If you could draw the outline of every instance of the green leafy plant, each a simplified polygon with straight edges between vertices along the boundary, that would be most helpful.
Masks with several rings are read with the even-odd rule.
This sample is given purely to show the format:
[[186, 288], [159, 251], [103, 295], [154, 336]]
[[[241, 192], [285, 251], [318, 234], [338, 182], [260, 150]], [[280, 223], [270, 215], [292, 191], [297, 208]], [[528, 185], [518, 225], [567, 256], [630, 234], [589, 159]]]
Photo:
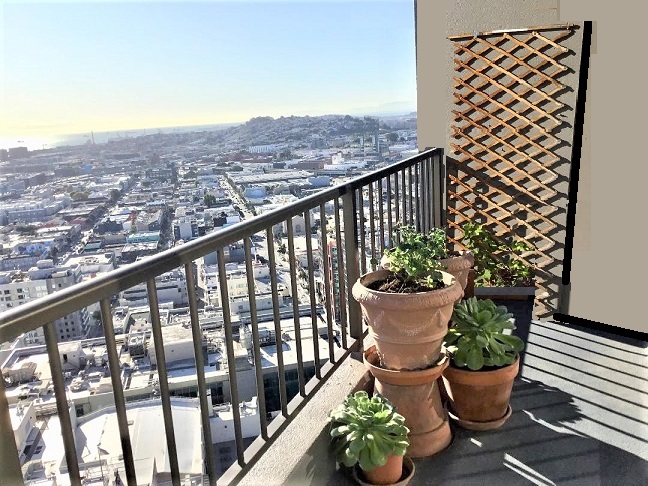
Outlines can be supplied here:
[[525, 263], [520, 257], [526, 252], [532, 251], [534, 249], [524, 242], [509, 238], [508, 241], [497, 237], [489, 230], [480, 224], [467, 222], [462, 227], [463, 235], [462, 242], [474, 255], [476, 272], [475, 283], [485, 286], [499, 287], [508, 286], [533, 286], [533, 268]]
[[[435, 228], [426, 234], [418, 232], [412, 226], [401, 226], [396, 229], [397, 246], [385, 251], [380, 263], [394, 273], [404, 284], [415, 284], [424, 285], [433, 289], [438, 287], [443, 278], [440, 272], [444, 268], [438, 261], [446, 256], [446, 238], [445, 229]], [[372, 264], [377, 264], [376, 260], [372, 260]]]
[[450, 328], [445, 338], [446, 347], [451, 356], [453, 364], [458, 367], [467, 367], [474, 371], [479, 370], [486, 366], [491, 367], [500, 367], [515, 363], [516, 354], [524, 348], [524, 343], [519, 337], [503, 333], [506, 329], [515, 330], [515, 325], [509, 320], [513, 317], [504, 306], [498, 306], [490, 299], [479, 300], [473, 297], [455, 304], [452, 319], [454, 326]]
[[331, 440], [337, 461], [348, 467], [358, 464], [363, 471], [370, 471], [385, 464], [391, 455], [404, 455], [409, 444], [408, 434], [409, 430], [404, 424], [405, 420], [403, 416], [397, 413], [394, 406], [386, 399], [378, 394], [371, 397], [364, 391], [359, 391], [346, 398], [344, 402], [329, 414]]

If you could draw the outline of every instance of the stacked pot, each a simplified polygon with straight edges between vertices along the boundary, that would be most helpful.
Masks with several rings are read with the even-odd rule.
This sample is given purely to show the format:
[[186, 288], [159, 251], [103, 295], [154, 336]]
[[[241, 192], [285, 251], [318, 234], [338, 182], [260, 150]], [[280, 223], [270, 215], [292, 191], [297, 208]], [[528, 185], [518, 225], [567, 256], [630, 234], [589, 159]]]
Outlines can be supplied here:
[[414, 458], [431, 456], [446, 448], [453, 441], [448, 416], [442, 404], [437, 380], [450, 363], [441, 348], [453, 310], [454, 303], [463, 295], [463, 288], [451, 273], [442, 272], [445, 288], [432, 291], [408, 294], [387, 293], [373, 290], [367, 287], [373, 282], [385, 279], [390, 273], [384, 269], [363, 275], [353, 286], [353, 296], [361, 305], [363, 316], [369, 327], [369, 333], [376, 344], [365, 351], [364, 360], [367, 367], [375, 378], [374, 392], [379, 393], [391, 401], [405, 418], [405, 425], [410, 429], [408, 455]]

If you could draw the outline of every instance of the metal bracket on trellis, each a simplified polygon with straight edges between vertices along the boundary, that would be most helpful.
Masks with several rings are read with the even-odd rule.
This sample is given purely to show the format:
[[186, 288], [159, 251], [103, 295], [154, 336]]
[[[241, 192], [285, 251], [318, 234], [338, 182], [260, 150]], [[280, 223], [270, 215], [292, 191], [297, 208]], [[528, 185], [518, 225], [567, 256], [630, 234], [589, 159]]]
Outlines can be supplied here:
[[[553, 167], [561, 160], [554, 150], [563, 142], [554, 134], [563, 124], [559, 112], [567, 107], [556, 98], [566, 89], [560, 79], [569, 69], [559, 60], [571, 51], [559, 42], [572, 35], [575, 23], [465, 34], [448, 37], [454, 44], [454, 101], [451, 152], [455, 157], [448, 160], [448, 223], [450, 239], [461, 248], [461, 225], [467, 221], [480, 221], [498, 236], [509, 235], [513, 229], [519, 237], [531, 242], [536, 250], [522, 258], [537, 269], [539, 291], [553, 297], [558, 295], [548, 272], [542, 272], [556, 264], [553, 252], [558, 242], [553, 234], [558, 224], [551, 218], [560, 210], [553, 201], [560, 195], [554, 184], [559, 178]], [[548, 301], [543, 303], [546, 311], [552, 312], [555, 305]]]

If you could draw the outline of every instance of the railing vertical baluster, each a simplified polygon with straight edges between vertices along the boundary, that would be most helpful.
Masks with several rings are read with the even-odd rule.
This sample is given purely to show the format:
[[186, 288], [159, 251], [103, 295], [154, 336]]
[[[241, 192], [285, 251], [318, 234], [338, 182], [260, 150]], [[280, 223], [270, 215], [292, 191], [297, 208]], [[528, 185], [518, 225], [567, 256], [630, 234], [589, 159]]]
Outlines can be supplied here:
[[56, 328], [54, 322], [48, 322], [43, 327], [52, 379], [56, 401], [58, 415], [60, 423], [68, 471], [72, 484], [81, 484], [80, 472], [74, 437], [74, 432], [71, 421], [62, 368], [61, 359], [59, 353]]
[[296, 260], [294, 241], [294, 231], [292, 217], [286, 221], [287, 227], [288, 251], [291, 286], [293, 318], [296, 345], [297, 363], [299, 387], [299, 392], [301, 396], [305, 396], [305, 380], [303, 356], [301, 333], [301, 327], [299, 311], [300, 302], [299, 298], [297, 281]]
[[317, 314], [315, 294], [314, 267], [312, 248], [312, 240], [311, 217], [310, 210], [306, 210], [304, 214], [306, 231], [307, 231], [306, 243], [307, 255], [308, 279], [310, 307], [312, 326], [312, 330], [315, 376], [321, 380], [321, 368], [319, 348], [318, 315]]
[[394, 246], [394, 228], [393, 224], [392, 203], [392, 194], [391, 175], [386, 178], [387, 184], [386, 191], [388, 196], [387, 201], [387, 220], [388, 234], [389, 238], [388, 239], [390, 247]]
[[327, 325], [327, 331], [329, 355], [329, 361], [334, 364], [335, 358], [333, 334], [333, 310], [332, 301], [334, 297], [331, 287], [331, 280], [332, 264], [329, 265], [330, 258], [327, 237], [327, 222], [328, 220], [326, 216], [325, 205], [321, 203], [320, 208], [320, 226], [322, 245], [322, 270], [324, 274], [324, 283]]
[[440, 214], [441, 212], [440, 221], [440, 225], [445, 227], [447, 223], [446, 200], [446, 164], [444, 156], [443, 151], [441, 151], [434, 156], [437, 161], [439, 176], [439, 185], [438, 190], [439, 198]]
[[385, 238], [384, 215], [383, 190], [382, 183], [383, 179], [379, 179], [378, 184], [379, 209], [379, 222], [380, 244], [380, 255], [381, 257], [385, 250]]
[[408, 179], [409, 211], [409, 220], [410, 224], [414, 224], [414, 213], [413, 209], [414, 201], [414, 184], [413, 179], [412, 168], [411, 166], [407, 168]]
[[432, 181], [433, 209], [433, 219], [432, 223], [434, 227], [439, 227], [443, 226], [442, 219], [442, 199], [443, 195], [441, 193], [443, 186], [440, 175], [439, 158], [440, 157], [436, 156], [431, 160], [432, 170]]
[[399, 179], [399, 172], [397, 172], [393, 175], [394, 177], [394, 187], [395, 195], [394, 193], [395, 211], [395, 220], [397, 224], [399, 223], [406, 224], [405, 219], [405, 212], [402, 213], [402, 220], [401, 217], [400, 204], [401, 200], [400, 196]]
[[234, 421], [234, 430], [238, 465], [245, 466], [240, 411], [240, 404], [238, 390], [236, 366], [236, 360], [234, 350], [234, 342], [231, 319], [225, 260], [223, 248], [219, 247], [216, 251], [221, 301], [221, 306], [223, 314], [223, 327], [225, 334], [225, 338], [226, 352], [228, 364], [228, 371], [230, 387], [231, 405]]
[[109, 299], [102, 299], [100, 303], [101, 315], [108, 357], [108, 361], [118, 424], [127, 480], [129, 486], [136, 486], [137, 483], [132, 448], [128, 426], [128, 422], [123, 388], [120, 377], [121, 375], [120, 364], [111, 312], [111, 305]]
[[[374, 199], [374, 184], [370, 182], [369, 189], [369, 217], [370, 223], [371, 245], [371, 259], [377, 259], [376, 250], [376, 241], [375, 222]], [[371, 267], [373, 271], [376, 269], [376, 265], [372, 263]]]
[[174, 485], [180, 485], [180, 478], [174, 429], [167, 372], [158, 301], [155, 279], [149, 279], [147, 282], [147, 290], [149, 303], [156, 360], [156, 365], [159, 383], [166, 437], [172, 481]]
[[401, 172], [401, 200], [399, 201], [402, 209], [402, 219], [403, 225], [408, 225], [409, 223], [407, 216], [407, 200], [406, 183], [405, 172]]
[[414, 173], [415, 195], [415, 209], [414, 213], [415, 217], [415, 226], [419, 233], [422, 229], [421, 205], [420, 190], [419, 191], [420, 180], [419, 165], [417, 164], [414, 168]]
[[430, 203], [429, 199], [428, 186], [428, 169], [427, 158], [421, 162], [421, 216], [423, 227], [422, 229], [424, 233], [429, 232], [430, 228], [428, 218], [428, 211]]
[[277, 362], [279, 385], [280, 402], [282, 415], [286, 418], [288, 415], [287, 406], [288, 400], [285, 373], [285, 369], [283, 357], [282, 336], [281, 322], [279, 308], [276, 261], [276, 257], [274, 245], [274, 236], [271, 228], [266, 229], [266, 237], [268, 248], [268, 260], [270, 273], [271, 289], [273, 300], [273, 316], [277, 354]]
[[210, 411], [212, 404], [207, 402], [207, 387], [205, 378], [203, 348], [202, 349], [203, 336], [198, 314], [198, 304], [196, 292], [194, 264], [191, 262], [185, 264], [184, 268], [188, 294], [190, 320], [191, 324], [198, 388], [198, 395], [200, 405], [204, 447], [205, 445], [206, 470], [212, 485], [216, 484], [217, 476], [214, 461], [214, 454], [211, 434], [210, 415]]
[[364, 203], [363, 193], [363, 189], [361, 187], [358, 191], [358, 208], [359, 214], [358, 218], [360, 245], [360, 270], [361, 274], [365, 274], [367, 270], [367, 266], [366, 262], [367, 258], [366, 253], [366, 241], [365, 220], [366, 222]]
[[0, 368], [0, 466], [0, 477], [9, 484], [22, 484], [23, 478], [19, 458], [19, 453], [17, 449], [11, 419], [4, 381], [4, 378]]
[[268, 440], [267, 425], [267, 413], [265, 399], [262, 365], [262, 357], [260, 347], [260, 341], [258, 319], [256, 304], [256, 290], [254, 272], [252, 264], [251, 246], [250, 237], [244, 239], [244, 247], [246, 267], [248, 291], [250, 302], [250, 324], [252, 329], [253, 351], [257, 392], [258, 414], [259, 414], [261, 435], [264, 440]]
[[436, 195], [434, 194], [435, 188], [435, 182], [433, 161], [431, 157], [428, 157], [425, 161], [426, 166], [428, 175], [427, 178], [428, 186], [427, 191], [429, 195], [428, 205], [429, 219], [430, 228], [435, 227], [435, 216], [436, 206], [435, 208]]
[[334, 202], [335, 214], [335, 225], [336, 243], [337, 261], [338, 289], [340, 316], [340, 321], [342, 344], [343, 348], [347, 350], [347, 319], [346, 296], [346, 287], [344, 275], [344, 266], [343, 249], [341, 231], [339, 198], [335, 198]]
[[343, 194], [344, 243], [345, 249], [348, 314], [349, 333], [352, 338], [357, 339], [362, 338], [362, 315], [359, 305], [352, 295], [352, 288], [359, 277], [358, 246], [358, 231], [357, 227], [358, 215], [356, 208], [356, 199], [354, 191]]

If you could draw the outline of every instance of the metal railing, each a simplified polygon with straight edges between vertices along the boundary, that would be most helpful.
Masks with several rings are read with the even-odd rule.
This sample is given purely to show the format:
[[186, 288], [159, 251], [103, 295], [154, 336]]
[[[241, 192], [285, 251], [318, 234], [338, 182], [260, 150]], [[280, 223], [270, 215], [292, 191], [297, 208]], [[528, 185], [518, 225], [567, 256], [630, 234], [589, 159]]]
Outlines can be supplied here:
[[[111, 313], [111, 299], [123, 291], [144, 282], [147, 286], [167, 447], [173, 485], [181, 483], [161, 323], [155, 277], [174, 269], [184, 268], [188, 288], [189, 311], [194, 350], [204, 447], [205, 469], [211, 484], [216, 484], [217, 476], [211, 432], [201, 328], [194, 261], [206, 255], [216, 252], [231, 402], [239, 403], [234, 342], [226, 273], [224, 247], [242, 242], [246, 265], [252, 339], [261, 436], [266, 448], [350, 351], [358, 347], [364, 331], [360, 309], [351, 294], [352, 284], [394, 240], [394, 229], [398, 223], [413, 225], [423, 231], [444, 224], [445, 173], [442, 149], [430, 149], [418, 155], [309, 196], [284, 207], [247, 220], [98, 277], [0, 314], [0, 343], [12, 340], [24, 333], [43, 327], [65, 451], [68, 474], [73, 484], [82, 483], [54, 321], [90, 305], [99, 303], [107, 350], [114, 401], [123, 453], [123, 465], [128, 485], [136, 485], [134, 460], [126, 414], [126, 403], [120, 375], [120, 364]], [[280, 414], [269, 423], [265, 400], [258, 317], [255, 302], [255, 280], [253, 274], [253, 236], [261, 232], [266, 236], [276, 340], [280, 406]], [[274, 226], [286, 224], [288, 269], [292, 299], [299, 388], [297, 395], [289, 401], [281, 340], [282, 334]], [[296, 216], [304, 217], [306, 230], [307, 274], [307, 303], [311, 310], [315, 376], [307, 382], [305, 373], [298, 292], [298, 272], [292, 220]], [[23, 480], [12, 430], [4, 381], [0, 373], [0, 436], [2, 455], [0, 474], [12, 484]], [[239, 477], [265, 448], [244, 447], [239, 406], [233, 408], [236, 461], [232, 478]], [[315, 265], [310, 234], [314, 227], [320, 242], [323, 302], [318, 302], [315, 286]], [[320, 352], [316, 307], [324, 304], [328, 341], [328, 353]], [[314, 217], [319, 216], [320, 225], [312, 225]], [[334, 213], [329, 217], [331, 202]]]

